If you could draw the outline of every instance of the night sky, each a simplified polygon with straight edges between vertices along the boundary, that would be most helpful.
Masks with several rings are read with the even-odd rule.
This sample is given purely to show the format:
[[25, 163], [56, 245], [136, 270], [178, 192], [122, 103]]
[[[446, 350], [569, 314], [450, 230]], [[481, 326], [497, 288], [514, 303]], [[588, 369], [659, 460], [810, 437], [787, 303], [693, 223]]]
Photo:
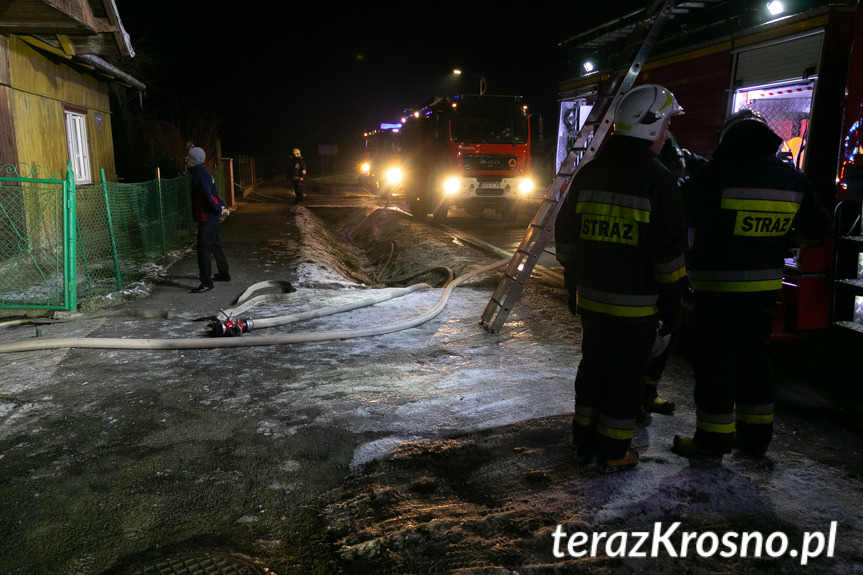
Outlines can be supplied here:
[[[556, 125], [559, 66], [557, 42], [609, 17], [599, 13], [593, 3], [462, 1], [416, 2], [244, 2], [219, 0], [115, 0], [137, 55], [128, 71], [147, 85], [146, 110], [180, 124], [201, 119], [221, 117], [221, 137], [225, 154], [279, 155], [279, 147], [337, 145], [346, 152], [368, 130], [383, 122], [396, 121], [404, 109], [417, 106], [434, 95], [478, 92], [480, 73], [486, 77], [488, 94], [522, 94], [531, 111], [543, 113], [547, 131]], [[454, 66], [474, 75], [453, 76]], [[244, 6], [267, 5], [243, 13]], [[578, 5], [588, 5], [587, 12], [577, 10]]]

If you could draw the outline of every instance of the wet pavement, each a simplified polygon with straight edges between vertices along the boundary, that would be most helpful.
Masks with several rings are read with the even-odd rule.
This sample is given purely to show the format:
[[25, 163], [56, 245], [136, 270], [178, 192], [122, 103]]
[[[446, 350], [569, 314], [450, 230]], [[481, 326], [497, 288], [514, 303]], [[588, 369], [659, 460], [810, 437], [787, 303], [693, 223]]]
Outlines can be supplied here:
[[[186, 561], [190, 572], [222, 573], [269, 569], [273, 573], [544, 573], [575, 572], [754, 573], [799, 571], [803, 549], [814, 551], [815, 532], [832, 541], [804, 568], [811, 573], [860, 573], [863, 560], [863, 464], [858, 435], [843, 422], [835, 400], [783, 370], [776, 438], [768, 458], [756, 461], [732, 455], [720, 470], [695, 470], [668, 450], [673, 434], [693, 430], [692, 377], [685, 354], [673, 357], [661, 389], [680, 406], [674, 417], [655, 416], [637, 430], [635, 442], [643, 461], [633, 472], [607, 477], [573, 463], [569, 427], [580, 327], [567, 311], [561, 287], [550, 280], [532, 281], [502, 334], [486, 334], [477, 324], [500, 272], [480, 273], [454, 290], [439, 315], [414, 328], [360, 338], [355, 331], [410, 320], [441, 303], [444, 266], [460, 277], [496, 261], [497, 256], [455, 241], [445, 232], [395, 211], [371, 212], [377, 201], [355, 187], [311, 183], [305, 207], [294, 207], [285, 186], [264, 187], [245, 199], [223, 225], [222, 236], [233, 279], [202, 295], [188, 292], [198, 284], [194, 252], [187, 252], [150, 284], [146, 294], [111, 308], [126, 314], [0, 326], [0, 343], [53, 338], [210, 339], [210, 318], [232, 306], [248, 286], [266, 280], [289, 282], [296, 290], [285, 300], [263, 302], [248, 313], [255, 319], [326, 309], [393, 292], [401, 285], [426, 281], [430, 287], [368, 307], [244, 334], [243, 339], [260, 338], [261, 345], [238, 348], [149, 350], [60, 348], [2, 354], [0, 399], [0, 574], [144, 574]], [[574, 555], [566, 545], [573, 533], [617, 535], [671, 528], [681, 522], [671, 540], [679, 544], [680, 532], [785, 534], [789, 552], [762, 557], [710, 554], [709, 536], [682, 558], [660, 545], [656, 556], [618, 555], [601, 545], [598, 554]], [[317, 331], [334, 331], [332, 340], [280, 344], [265, 341]], [[141, 318], [138, 310], [171, 312], [162, 318]]]

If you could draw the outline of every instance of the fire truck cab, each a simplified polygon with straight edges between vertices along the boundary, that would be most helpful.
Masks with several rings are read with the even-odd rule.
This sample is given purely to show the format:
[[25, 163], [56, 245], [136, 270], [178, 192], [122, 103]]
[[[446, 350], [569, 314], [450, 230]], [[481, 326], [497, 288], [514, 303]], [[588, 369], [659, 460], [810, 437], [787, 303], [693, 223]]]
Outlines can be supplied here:
[[372, 192], [383, 196], [394, 192], [401, 185], [401, 157], [400, 136], [401, 124], [381, 123], [378, 129], [363, 134], [363, 150], [360, 171], [359, 183], [368, 187]]
[[431, 100], [418, 110], [408, 111], [403, 121], [402, 139], [404, 190], [409, 209], [415, 215], [423, 217], [431, 213], [436, 221], [445, 221], [450, 206], [462, 207], [470, 213], [478, 214], [489, 208], [499, 213], [504, 221], [513, 221], [517, 216], [521, 201], [533, 192], [534, 186], [531, 176], [531, 117], [518, 96], [456, 95]]

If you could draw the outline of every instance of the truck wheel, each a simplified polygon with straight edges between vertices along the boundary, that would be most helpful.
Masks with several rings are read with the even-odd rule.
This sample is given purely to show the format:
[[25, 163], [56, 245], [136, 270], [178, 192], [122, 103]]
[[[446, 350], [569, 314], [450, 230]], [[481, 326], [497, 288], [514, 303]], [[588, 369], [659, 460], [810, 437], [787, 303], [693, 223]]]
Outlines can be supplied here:
[[417, 197], [416, 193], [409, 193], [407, 199], [408, 209], [412, 215], [423, 218], [428, 215], [428, 211], [422, 199]]
[[441, 202], [441, 204], [436, 207], [433, 213], [433, 218], [435, 222], [442, 223], [446, 221], [448, 213], [448, 206], [445, 202]]
[[440, 170], [433, 168], [427, 180], [426, 190], [427, 196], [433, 216], [434, 221], [442, 223], [446, 221], [449, 204], [446, 197], [443, 193], [443, 188], [442, 181], [439, 176]]
[[411, 214], [417, 217], [425, 218], [431, 210], [430, 210], [425, 197], [425, 193], [419, 186], [411, 184], [403, 184], [403, 188], [405, 197], [405, 201]]

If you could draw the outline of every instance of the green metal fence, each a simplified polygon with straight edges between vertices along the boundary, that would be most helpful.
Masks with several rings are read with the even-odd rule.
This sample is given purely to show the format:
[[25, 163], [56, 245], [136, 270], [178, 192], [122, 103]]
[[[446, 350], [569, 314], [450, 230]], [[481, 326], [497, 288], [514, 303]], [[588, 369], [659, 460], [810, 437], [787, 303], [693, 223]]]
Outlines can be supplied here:
[[42, 173], [41, 167], [24, 164], [0, 166], [0, 307], [26, 308], [39, 307], [69, 310], [76, 300], [75, 285], [66, 282], [66, 278], [75, 274], [74, 243], [74, 212], [75, 208], [74, 179], [70, 181]]
[[[39, 169], [20, 164], [0, 167], [0, 308], [77, 309], [79, 299], [101, 296], [124, 289], [148, 274], [154, 266], [169, 263], [174, 252], [192, 244], [194, 235], [187, 176], [129, 184], [107, 182], [102, 171], [100, 184], [76, 186], [69, 166], [67, 179], [44, 178]], [[217, 172], [215, 176], [221, 194], [224, 187], [223, 175]]]

